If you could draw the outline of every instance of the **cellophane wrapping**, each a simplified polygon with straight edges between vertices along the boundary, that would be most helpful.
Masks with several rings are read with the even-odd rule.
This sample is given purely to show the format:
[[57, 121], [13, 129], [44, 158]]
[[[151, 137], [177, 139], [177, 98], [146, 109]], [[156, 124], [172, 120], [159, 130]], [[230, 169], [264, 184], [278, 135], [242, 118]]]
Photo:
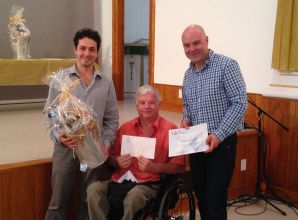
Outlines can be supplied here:
[[30, 34], [31, 36], [30, 30], [26, 27], [25, 23], [25, 19], [23, 19], [23, 17], [24, 7], [17, 5], [13, 5], [10, 12], [10, 16], [9, 21], [8, 28], [10, 39], [10, 41], [14, 56], [15, 59], [27, 59], [31, 57], [30, 54]]
[[51, 86], [60, 91], [60, 93], [45, 110], [45, 120], [47, 128], [51, 132], [55, 132], [59, 135], [64, 134], [77, 140], [78, 146], [74, 148], [74, 156], [77, 156], [81, 164], [80, 169], [84, 172], [88, 169], [92, 169], [104, 163], [108, 156], [104, 154], [100, 129], [96, 122], [97, 122], [97, 118], [96, 114], [91, 107], [87, 105], [75, 96], [71, 94], [71, 90], [79, 84], [80, 80], [71, 80], [68, 74], [63, 73], [63, 69], [58, 72], [47, 76], [46, 82], [51, 81]]

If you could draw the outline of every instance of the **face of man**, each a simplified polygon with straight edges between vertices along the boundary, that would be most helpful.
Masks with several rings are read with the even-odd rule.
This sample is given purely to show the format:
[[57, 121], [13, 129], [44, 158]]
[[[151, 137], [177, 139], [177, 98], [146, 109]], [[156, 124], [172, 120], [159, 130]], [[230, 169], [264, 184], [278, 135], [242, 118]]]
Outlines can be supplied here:
[[150, 93], [148, 93], [144, 95], [140, 95], [137, 97], [136, 104], [136, 108], [141, 119], [150, 120], [155, 120], [158, 115], [159, 110], [160, 106], [160, 102], [158, 101], [154, 93], [148, 92]]
[[86, 37], [79, 40], [77, 48], [74, 49], [78, 65], [86, 68], [91, 67], [92, 67], [98, 56], [97, 47], [97, 42], [92, 39]]
[[205, 62], [208, 57], [208, 37], [207, 37], [202, 29], [198, 27], [188, 27], [184, 32], [182, 36], [182, 41], [185, 54], [190, 60], [196, 63], [197, 67], [203, 66]]

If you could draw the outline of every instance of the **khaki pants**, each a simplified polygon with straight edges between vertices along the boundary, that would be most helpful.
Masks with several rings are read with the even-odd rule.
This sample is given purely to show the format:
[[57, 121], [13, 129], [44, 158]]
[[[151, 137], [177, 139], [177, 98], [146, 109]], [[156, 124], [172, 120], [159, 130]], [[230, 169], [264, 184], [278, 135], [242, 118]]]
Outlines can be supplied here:
[[[89, 220], [99, 220], [97, 219], [103, 220], [107, 219], [109, 212], [109, 203], [107, 195], [109, 181], [98, 181], [89, 185], [87, 189], [87, 197], [89, 216]], [[129, 191], [124, 199], [123, 203], [124, 207], [124, 214], [121, 220], [132, 220], [134, 216], [140, 209], [144, 208], [149, 200], [156, 197], [158, 189], [154, 189], [145, 185], [137, 185]]]
[[79, 162], [77, 158], [73, 159], [73, 151], [67, 147], [62, 145], [56, 144], [54, 150], [53, 156], [52, 177], [52, 194], [51, 198], [46, 215], [45, 220], [66, 220], [66, 214], [70, 196], [75, 185], [76, 177], [78, 173], [80, 174], [80, 204], [76, 220], [88, 220], [88, 212], [86, 200], [86, 189], [89, 184], [99, 179], [99, 167], [91, 170], [87, 170], [85, 173], [79, 172], [79, 166], [80, 166]]

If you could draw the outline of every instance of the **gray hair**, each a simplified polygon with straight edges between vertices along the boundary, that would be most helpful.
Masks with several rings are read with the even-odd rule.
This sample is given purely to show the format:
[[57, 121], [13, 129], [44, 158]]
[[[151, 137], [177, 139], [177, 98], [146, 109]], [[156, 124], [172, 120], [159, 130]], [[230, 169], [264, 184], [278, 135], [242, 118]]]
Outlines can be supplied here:
[[140, 95], [144, 95], [148, 93], [153, 93], [158, 101], [159, 102], [161, 101], [160, 96], [158, 90], [153, 87], [149, 85], [146, 85], [139, 87], [136, 92], [135, 98], [137, 99]]

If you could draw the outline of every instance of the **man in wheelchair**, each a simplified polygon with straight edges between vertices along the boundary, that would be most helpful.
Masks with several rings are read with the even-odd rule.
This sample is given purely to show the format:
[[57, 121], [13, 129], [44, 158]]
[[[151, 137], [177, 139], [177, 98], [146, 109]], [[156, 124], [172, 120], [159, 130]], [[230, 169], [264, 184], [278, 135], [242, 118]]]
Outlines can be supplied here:
[[[87, 196], [89, 216], [89, 220], [102, 220], [107, 219], [110, 215], [110, 219], [114, 219], [113, 214], [120, 211], [123, 219], [128, 220], [132, 220], [137, 212], [141, 209], [145, 207], [149, 200], [155, 198], [160, 187], [160, 174], [168, 174], [183, 173], [185, 166], [185, 156], [180, 156], [168, 158], [168, 130], [177, 128], [177, 126], [160, 116], [159, 115], [160, 99], [158, 91], [150, 86], [146, 85], [139, 88], [136, 93], [136, 108], [138, 113], [138, 117], [123, 124], [118, 130], [116, 140], [110, 151], [110, 155], [108, 161], [109, 165], [115, 168], [110, 181], [98, 181], [91, 184], [87, 190]], [[121, 147], [123, 135], [153, 138], [156, 140], [155, 147], [154, 159], [149, 159], [143, 156], [136, 157], [129, 154], [121, 155]], [[123, 178], [126, 173], [130, 173], [130, 177]], [[130, 179], [136, 180], [134, 182], [125, 180]], [[121, 189], [125, 189], [123, 194]], [[123, 215], [121, 211], [123, 208]], [[122, 202], [122, 196], [124, 197]]]

